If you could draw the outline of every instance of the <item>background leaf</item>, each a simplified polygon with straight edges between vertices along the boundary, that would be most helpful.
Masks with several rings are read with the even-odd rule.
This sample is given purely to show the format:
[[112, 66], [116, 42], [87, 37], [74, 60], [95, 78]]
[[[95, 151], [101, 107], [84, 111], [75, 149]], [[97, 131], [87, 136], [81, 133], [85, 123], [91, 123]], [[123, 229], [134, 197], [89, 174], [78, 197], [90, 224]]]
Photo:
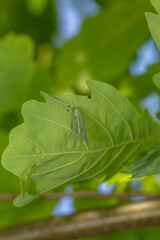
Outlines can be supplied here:
[[34, 53], [34, 46], [32, 40], [27, 36], [21, 36], [17, 37], [13, 34], [10, 34], [0, 41], [0, 53], [1, 51], [0, 60], [0, 87], [1, 85], [0, 92], [1, 97], [0, 100], [0, 111], [2, 112], [7, 111], [13, 108], [22, 103], [27, 92], [23, 93], [22, 89], [26, 89], [28, 83], [28, 79], [33, 69], [33, 62], [32, 58]]
[[127, 173], [132, 174], [133, 179], [134, 178], [138, 178], [149, 175], [158, 173], [159, 171], [160, 173], [160, 147], [159, 147], [155, 149], [143, 158], [138, 161], [130, 164], [133, 165], [133, 169], [132, 167], [131, 170], [128, 170]]
[[148, 22], [149, 28], [151, 32], [153, 38], [156, 43], [157, 46], [160, 51], [160, 40], [159, 36], [160, 26], [160, 14], [148, 13], [146, 13], [146, 17]]
[[159, 73], [155, 75], [154, 74], [153, 81], [154, 83], [159, 90], [160, 88], [160, 73]]
[[160, 12], [160, 4], [159, 0], [150, 0], [152, 4], [158, 13]]
[[123, 79], [120, 83], [119, 89], [123, 95], [124, 95], [130, 99], [131, 99], [134, 101], [136, 100], [134, 99], [140, 100], [144, 98], [150, 94], [154, 92], [157, 92], [157, 89], [154, 84], [152, 80], [154, 74], [159, 72], [160, 66], [159, 62], [158, 64], [153, 65], [148, 67], [148, 69], [146, 73], [142, 75], [138, 76], [129, 76]]
[[[132, 168], [126, 172], [133, 175], [131, 176], [134, 178], [138, 178], [149, 175], [155, 174], [159, 172], [160, 168], [160, 147], [158, 147], [156, 148], [143, 158], [135, 162], [128, 165], [132, 166]], [[150, 30], [155, 41], [159, 49], [160, 49], [160, 38], [159, 34], [160, 26], [160, 14], [147, 13], [146, 15], [150, 29]], [[156, 86], [160, 89], [160, 75], [159, 73], [154, 76], [153, 80]], [[159, 11], [159, 3], [156, 1], [151, 1], [157, 10]]]
[[14, 32], [18, 34], [20, 33], [22, 34], [26, 34], [33, 38], [36, 46], [38, 46], [43, 43], [46, 42], [51, 41], [51, 39], [56, 29], [56, 16], [55, 5], [54, 0], [45, 0], [45, 5], [42, 6], [42, 0], [37, 1], [23, 0], [25, 1], [17, 0], [11, 1], [1, 0], [0, 3], [0, 16], [1, 14], [0, 24], [1, 28], [0, 29], [0, 36], [2, 37], [8, 33], [9, 32]]
[[[76, 38], [72, 39], [61, 48], [57, 63], [58, 77], [60, 81], [65, 84], [67, 80], [67, 85], [80, 86], [84, 88], [86, 79], [99, 79], [100, 81], [113, 82], [119, 82], [123, 78], [123, 74], [128, 73], [130, 63], [135, 56], [136, 51], [149, 37], [149, 31], [144, 16], [144, 12], [152, 8], [148, 0], [136, 0], [129, 2], [124, 0], [113, 1], [109, 0], [106, 5], [97, 16], [86, 20], [82, 27], [81, 33]], [[142, 30], [144, 34], [141, 34]]]

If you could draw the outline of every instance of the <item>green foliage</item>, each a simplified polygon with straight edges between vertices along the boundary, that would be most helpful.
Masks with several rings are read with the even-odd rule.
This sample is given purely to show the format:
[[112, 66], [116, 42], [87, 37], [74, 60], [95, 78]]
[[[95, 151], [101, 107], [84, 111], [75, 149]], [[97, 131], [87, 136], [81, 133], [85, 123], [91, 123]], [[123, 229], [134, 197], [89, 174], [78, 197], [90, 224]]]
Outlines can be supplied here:
[[155, 240], [159, 240], [160, 230], [159, 228], [151, 228], [153, 229], [148, 229], [135, 231], [131, 231], [123, 233], [119, 233], [110, 235], [94, 237], [90, 238], [80, 239], [83, 240], [115, 240], [119, 239], [128, 240], [139, 240], [143, 239], [148, 240], [154, 239]]
[[160, 172], [160, 147], [158, 147], [152, 151], [147, 155], [143, 158], [133, 163], [126, 165], [128, 166], [132, 166], [134, 167], [129, 170], [126, 172], [132, 174], [133, 179], [134, 178], [139, 178], [148, 175], [155, 174], [159, 172]]
[[87, 199], [87, 198], [85, 199], [75, 199], [74, 204], [74, 206], [77, 210], [79, 212], [95, 209], [105, 208], [107, 207], [111, 207], [119, 204], [119, 201], [117, 199], [113, 199], [109, 200], [98, 198], [94, 198], [94, 201], [91, 201], [91, 199]]
[[23, 102], [33, 97], [39, 97], [39, 91], [42, 90], [52, 92], [52, 84], [49, 73], [33, 62], [34, 49], [34, 45], [32, 39], [26, 35], [20, 35], [18, 36], [14, 34], [10, 34], [3, 38], [0, 42], [0, 49], [1, 53], [0, 58], [0, 87], [1, 85], [0, 92], [1, 97], [0, 100], [0, 115], [9, 112], [7, 111], [12, 111], [20, 107]]
[[86, 20], [82, 27], [81, 33], [76, 37], [64, 45], [61, 49], [60, 55], [57, 62], [58, 76], [61, 82], [67, 82], [72, 85], [76, 86], [76, 83], [82, 84], [88, 79], [96, 79], [107, 82], [119, 82], [121, 78], [129, 69], [130, 61], [135, 57], [135, 52], [149, 37], [149, 33], [143, 12], [151, 8], [149, 1], [143, 0], [137, 0], [131, 1], [121, 0], [113, 1], [111, 0], [106, 2], [106, 6], [102, 8], [102, 11], [95, 17]]
[[38, 15], [42, 14], [45, 10], [45, 8], [46, 8], [49, 1], [43, 0], [33, 0], [35, 1], [30, 0], [26, 0], [26, 3], [28, 8], [30, 12], [36, 15]]
[[[34, 42], [28, 35], [24, 35], [9, 34], [0, 40], [0, 49], [1, 53], [0, 58], [0, 91], [1, 95], [0, 102], [0, 155], [8, 143], [8, 131], [16, 125], [20, 123], [21, 119], [19, 115], [21, 104], [28, 99], [33, 98], [41, 99], [39, 96], [40, 89], [52, 93], [53, 85], [51, 78], [50, 73], [34, 62], [33, 58], [34, 54]], [[53, 207], [57, 201], [46, 201], [36, 202], [26, 207], [19, 210], [10, 202], [0, 202], [0, 214], [4, 216], [0, 223], [0, 228], [18, 223], [34, 220], [50, 216]], [[19, 180], [12, 174], [0, 167], [0, 194], [8, 193], [12, 194], [19, 193]], [[43, 211], [39, 211], [39, 209], [43, 209]]]
[[[133, 175], [131, 176], [134, 178], [144, 177], [143, 176], [155, 174], [160, 172], [160, 147], [157, 147], [152, 151], [147, 154], [144, 158], [140, 159], [139, 160], [129, 164], [126, 166], [132, 166], [132, 168], [127, 171], [126, 172]], [[146, 15], [151, 32], [154, 39], [159, 49], [160, 49], [160, 38], [159, 34], [160, 22], [160, 14], [147, 13]], [[160, 89], [160, 75], [159, 73], [154, 76], [153, 80], [156, 86]], [[158, 1], [152, 1], [153, 4], [157, 10], [158, 12], [159, 10], [160, 5]]]
[[[0, 228], [22, 223], [23, 222], [27, 222], [45, 218], [50, 216], [53, 208], [57, 201], [55, 200], [49, 201], [51, 200], [46, 200], [42, 201], [36, 201], [22, 208], [17, 209], [17, 208], [12, 205], [14, 204], [10, 201], [6, 201], [4, 202], [0, 201], [0, 215], [4, 217], [0, 219]], [[19, 193], [19, 182], [17, 178], [12, 174], [10, 172], [6, 171], [0, 165], [0, 194], [12, 194]], [[8, 142], [8, 137], [7, 132], [6, 132], [1, 129], [0, 130], [0, 140], [1, 138], [0, 147], [0, 153], [1, 155]]]
[[151, 32], [152, 36], [156, 43], [159, 50], [160, 50], [160, 39], [159, 35], [160, 23], [160, 14], [148, 13], [146, 13], [146, 17], [148, 22], [149, 28]]
[[160, 1], [158, 0], [150, 0], [152, 4], [158, 13], [160, 12]]
[[[22, 191], [22, 198], [18, 199], [15, 204], [18, 206], [25, 204], [33, 197], [34, 198], [38, 195], [51, 189], [56, 188], [70, 182], [75, 182], [95, 178], [100, 178], [105, 175], [105, 179], [109, 178], [120, 169], [121, 165], [128, 161], [134, 161], [160, 143], [159, 135], [160, 131], [159, 125], [146, 113], [140, 118], [135, 109], [118, 91], [109, 85], [95, 81], [88, 81], [88, 85], [92, 95], [91, 98], [84, 96], [75, 96], [53, 97], [43, 94], [47, 102], [41, 103], [34, 101], [30, 101], [24, 104], [22, 111], [24, 118], [24, 124], [16, 128], [11, 132], [10, 139], [10, 143], [3, 155], [3, 159], [2, 163], [5, 168], [15, 174], [21, 179]], [[88, 137], [88, 145], [83, 138], [80, 142], [75, 142], [72, 137], [73, 131], [71, 124], [73, 116], [73, 111], [66, 111], [75, 107], [78, 109], [82, 116], [84, 121]]]
[[[21, 180], [23, 197], [21, 196], [15, 200], [15, 205], [20, 206], [25, 205], [42, 193], [51, 189], [58, 191], [57, 185], [61, 186], [63, 192], [63, 185], [71, 183], [75, 191], [79, 190], [96, 191], [97, 186], [106, 179], [108, 184], [117, 183], [114, 192], [132, 191], [136, 188], [131, 188], [129, 174], [123, 174], [118, 171], [123, 170], [122, 165], [128, 161], [134, 165], [135, 174], [139, 174], [141, 168], [141, 175], [156, 173], [159, 169], [157, 148], [160, 142], [159, 133], [160, 126], [145, 112], [141, 118], [134, 107], [117, 91], [109, 85], [94, 81], [88, 81], [92, 98], [77, 96], [53, 97], [44, 94], [47, 102], [42, 103], [31, 100], [23, 105], [24, 123], [13, 130], [10, 135], [10, 142], [3, 156], [3, 164], [9, 171], [0, 166], [0, 194], [9, 193], [20, 193], [17, 175]], [[64, 86], [71, 87], [68, 91], [76, 93], [88, 92], [83, 85], [87, 78], [92, 79], [98, 79], [104, 82], [108, 82], [118, 88], [124, 95], [130, 99], [140, 113], [141, 112], [139, 101], [157, 89], [151, 81], [152, 74], [159, 72], [159, 64], [149, 67], [147, 72], [141, 76], [129, 76], [129, 66], [136, 56], [136, 51], [149, 37], [149, 32], [143, 13], [152, 9], [148, 0], [134, 0], [130, 1], [122, 0], [97, 0], [101, 6], [101, 10], [97, 16], [86, 19], [78, 36], [69, 41], [62, 47], [55, 49], [50, 43], [57, 29], [56, 13], [54, 0], [0, 0], [0, 36], [7, 34], [4, 38], [0, 39], [0, 128], [0, 154], [5, 149], [8, 143], [8, 134], [11, 129], [22, 122], [20, 111], [22, 103], [30, 99], [43, 100], [38, 92], [43, 91], [49, 94], [56, 95], [64, 93]], [[0, 213], [3, 217], [0, 221], [0, 228], [24, 222], [42, 219], [50, 216], [53, 208], [57, 201], [47, 200], [40, 201], [37, 200], [21, 208], [14, 207], [11, 202], [0, 202]], [[122, 204], [117, 200], [107, 201], [103, 199], [75, 199], [75, 206], [78, 211]], [[81, 130], [82, 136], [81, 141], [75, 142], [72, 132], [74, 128], [72, 125], [74, 117], [74, 106], [78, 110], [87, 130]], [[159, 33], [159, 15], [148, 13], [147, 18], [153, 36], [160, 48]], [[156, 176], [150, 176], [141, 180], [143, 192], [160, 192]], [[117, 236], [129, 239], [142, 239], [143, 235], [134, 233]], [[153, 7], [159, 12], [159, 1], [152, 0]], [[159, 73], [154, 78], [155, 86], [160, 86]], [[152, 234], [146, 234], [145, 239], [157, 239], [152, 230]], [[29, 179], [27, 185], [25, 176]], [[77, 127], [76, 134], [80, 134]], [[15, 32], [21, 35], [9, 33]], [[62, 125], [56, 125], [53, 121]], [[87, 139], [83, 134], [87, 133]], [[77, 124], [81, 121], [76, 120]]]
[[0, 17], [1, 15], [0, 22], [0, 35], [1, 37], [8, 33], [8, 32], [13, 31], [19, 34], [20, 33], [24, 33], [30, 35], [34, 40], [36, 44], [36, 46], [38, 46], [43, 43], [46, 42], [50, 41], [56, 29], [55, 16], [56, 15], [55, 11], [54, 0], [45, 0], [45, 4], [43, 0], [36, 0], [32, 1], [28, 0], [10, 0], [1, 0], [0, 3]]
[[124, 78], [122, 82], [120, 82], [119, 91], [120, 89], [121, 93], [130, 99], [134, 100], [139, 100], [143, 99], [149, 95], [150, 94], [157, 91], [157, 89], [152, 80], [152, 78], [154, 74], [159, 72], [160, 66], [159, 62], [158, 64], [153, 65], [148, 67], [148, 69], [146, 73], [142, 75], [138, 76], [126, 76], [128, 77]]
[[143, 191], [146, 193], [159, 193], [160, 191], [160, 187], [157, 175], [151, 175], [153, 176], [149, 176], [145, 178], [142, 182]]
[[155, 75], [154, 74], [153, 81], [154, 83], [159, 90], [160, 88], [160, 73], [159, 73]]
[[13, 108], [17, 107], [17, 105], [21, 105], [25, 98], [23, 97], [28, 93], [21, 90], [26, 88], [28, 81], [29, 77], [32, 72], [33, 68], [33, 60], [32, 60], [34, 49], [32, 40], [27, 36], [23, 36], [23, 35], [18, 37], [13, 34], [10, 34], [0, 41], [0, 53], [1, 51], [0, 60], [0, 87], [1, 85], [0, 92], [1, 97], [0, 100], [0, 114]]

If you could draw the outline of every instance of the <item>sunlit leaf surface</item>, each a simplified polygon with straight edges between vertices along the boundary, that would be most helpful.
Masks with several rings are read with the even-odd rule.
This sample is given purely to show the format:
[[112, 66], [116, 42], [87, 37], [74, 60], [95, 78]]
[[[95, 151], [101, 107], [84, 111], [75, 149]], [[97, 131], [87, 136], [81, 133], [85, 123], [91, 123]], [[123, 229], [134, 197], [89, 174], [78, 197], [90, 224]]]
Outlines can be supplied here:
[[158, 0], [150, 0], [150, 1], [155, 8], [158, 13], [160, 12], [160, 1]]
[[[159, 145], [160, 141], [159, 135], [160, 131], [159, 125], [146, 112], [141, 119], [134, 107], [115, 89], [111, 86], [107, 84], [94, 81], [88, 81], [87, 83], [91, 92], [91, 98], [84, 96], [74, 96], [54, 97], [43, 94], [47, 102], [41, 103], [33, 100], [25, 103], [22, 110], [24, 118], [24, 123], [13, 130], [10, 135], [10, 143], [3, 155], [3, 159], [2, 163], [5, 168], [18, 176], [21, 180], [23, 198], [19, 199], [16, 205], [21, 205], [40, 194], [47, 191], [64, 185], [70, 182], [74, 182], [96, 178], [100, 178], [104, 176], [107, 179], [120, 169], [121, 165], [128, 161], [135, 161], [155, 147]], [[73, 131], [71, 127], [71, 123], [73, 116], [73, 112], [68, 110], [69, 106], [76, 107], [83, 117], [88, 137], [88, 145], [83, 138], [80, 142], [75, 142], [72, 137]]]

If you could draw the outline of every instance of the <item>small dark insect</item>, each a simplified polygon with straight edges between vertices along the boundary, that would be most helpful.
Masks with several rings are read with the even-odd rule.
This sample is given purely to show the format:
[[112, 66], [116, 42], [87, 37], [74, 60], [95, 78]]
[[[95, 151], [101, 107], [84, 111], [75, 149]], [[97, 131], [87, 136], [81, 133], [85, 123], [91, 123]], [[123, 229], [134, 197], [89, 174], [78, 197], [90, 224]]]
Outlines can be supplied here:
[[71, 107], [69, 104], [68, 107]]
[[91, 96], [88, 96], [89, 99], [91, 99]]
[[29, 168], [26, 174], [25, 179], [27, 180], [32, 177], [33, 172], [40, 162], [40, 160], [36, 162], [35, 162], [30, 169]]
[[69, 112], [71, 111], [67, 109], [67, 112]]

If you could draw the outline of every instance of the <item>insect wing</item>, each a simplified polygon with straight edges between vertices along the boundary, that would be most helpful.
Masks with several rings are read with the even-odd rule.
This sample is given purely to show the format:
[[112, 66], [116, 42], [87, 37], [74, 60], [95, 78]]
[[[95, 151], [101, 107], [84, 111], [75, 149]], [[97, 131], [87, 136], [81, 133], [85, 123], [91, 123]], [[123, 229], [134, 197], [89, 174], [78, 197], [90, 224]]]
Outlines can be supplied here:
[[81, 128], [80, 133], [81, 136], [85, 141], [88, 145], [88, 139], [87, 132], [85, 126], [84, 121], [81, 114], [80, 113], [79, 111], [80, 125], [80, 130]]
[[72, 136], [74, 141], [77, 142], [81, 141], [83, 138], [88, 145], [88, 141], [87, 132], [85, 126], [84, 121], [81, 114], [78, 110], [79, 109], [74, 108], [73, 110], [73, 114], [72, 127], [71, 125], [73, 132]]
[[80, 121], [78, 113], [79, 112], [75, 109], [73, 109], [73, 116], [71, 124], [72, 132], [73, 130], [72, 137], [75, 142], [77, 142], [81, 141], [81, 137], [80, 132], [81, 131], [80, 128]]

